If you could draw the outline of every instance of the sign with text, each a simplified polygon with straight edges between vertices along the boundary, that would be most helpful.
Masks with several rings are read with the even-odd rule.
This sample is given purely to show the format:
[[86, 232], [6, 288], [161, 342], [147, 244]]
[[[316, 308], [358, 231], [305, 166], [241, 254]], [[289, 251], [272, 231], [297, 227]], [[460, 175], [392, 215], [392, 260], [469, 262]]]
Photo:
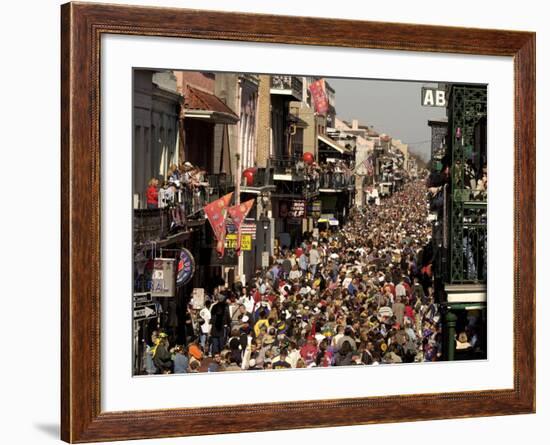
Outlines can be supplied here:
[[175, 268], [175, 259], [157, 258], [154, 261], [153, 271], [152, 271], [151, 294], [154, 297], [175, 297], [175, 278], [174, 274]]
[[435, 107], [446, 107], [446, 103], [445, 90], [442, 90], [435, 88], [422, 87], [421, 92], [421, 100], [422, 106]]
[[152, 304], [148, 304], [144, 306], [138, 307], [134, 309], [133, 316], [134, 321], [138, 321], [157, 317], [157, 313], [156, 306], [153, 302]]
[[144, 304], [151, 303], [152, 301], [152, 297], [150, 292], [140, 292], [138, 293], [134, 293], [134, 306], [142, 305]]
[[313, 201], [311, 211], [312, 214], [310, 215], [314, 218], [319, 218], [321, 214], [322, 208], [322, 202], [319, 200], [315, 200], [317, 201]]
[[[252, 236], [249, 234], [241, 234], [241, 250], [246, 251], [252, 251]], [[237, 234], [227, 234], [226, 237], [225, 244], [226, 248], [237, 249]]]
[[188, 283], [191, 279], [194, 273], [195, 269], [195, 265], [194, 258], [190, 251], [182, 247], [178, 263], [176, 283], [178, 286], [182, 286]]
[[306, 213], [306, 202], [303, 200], [295, 200], [287, 202], [288, 210], [285, 216], [292, 218], [304, 218]]

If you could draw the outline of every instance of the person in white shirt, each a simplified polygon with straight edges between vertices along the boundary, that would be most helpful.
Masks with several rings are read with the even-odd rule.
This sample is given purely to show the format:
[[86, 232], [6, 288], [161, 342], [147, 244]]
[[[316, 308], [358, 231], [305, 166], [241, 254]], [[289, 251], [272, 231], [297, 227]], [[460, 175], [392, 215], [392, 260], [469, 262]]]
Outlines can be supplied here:
[[403, 280], [402, 280], [395, 286], [396, 297], [400, 297], [402, 299], [406, 297], [406, 288], [405, 288]]
[[288, 277], [290, 281], [296, 281], [300, 279], [302, 275], [302, 271], [299, 268], [297, 264], [295, 264], [292, 268], [290, 272]]
[[317, 249], [317, 243], [314, 242], [310, 251], [309, 252], [309, 265], [312, 276], [312, 277], [315, 276], [318, 265], [320, 261], [320, 255], [318, 250]]
[[210, 322], [211, 318], [211, 314], [210, 310], [211, 302], [207, 301], [204, 307], [200, 310], [199, 315], [203, 321], [200, 327], [200, 342], [203, 350], [206, 350], [206, 346], [210, 332], [211, 328], [211, 324]]

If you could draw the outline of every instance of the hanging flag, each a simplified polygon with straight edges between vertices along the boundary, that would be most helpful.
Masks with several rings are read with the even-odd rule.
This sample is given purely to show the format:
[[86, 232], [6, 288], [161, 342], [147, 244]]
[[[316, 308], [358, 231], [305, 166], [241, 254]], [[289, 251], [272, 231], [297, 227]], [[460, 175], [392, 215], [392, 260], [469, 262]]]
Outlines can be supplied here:
[[371, 153], [363, 162], [363, 164], [367, 170], [367, 174], [370, 176], [372, 176], [374, 172], [374, 169], [372, 155]]
[[220, 257], [223, 257], [224, 253], [224, 249], [226, 229], [226, 224], [225, 220], [228, 206], [232, 198], [233, 192], [231, 192], [205, 206], [204, 211], [209, 221], [217, 241], [216, 249]]
[[228, 208], [228, 212], [232, 219], [234, 225], [237, 231], [237, 237], [236, 250], [237, 254], [240, 254], [241, 248], [241, 229], [242, 223], [251, 209], [254, 204], [254, 198], [245, 202], [235, 206]]
[[319, 79], [311, 84], [308, 88], [312, 96], [315, 111], [319, 114], [325, 115], [328, 111], [329, 107], [328, 98], [325, 91], [325, 83], [324, 79]]

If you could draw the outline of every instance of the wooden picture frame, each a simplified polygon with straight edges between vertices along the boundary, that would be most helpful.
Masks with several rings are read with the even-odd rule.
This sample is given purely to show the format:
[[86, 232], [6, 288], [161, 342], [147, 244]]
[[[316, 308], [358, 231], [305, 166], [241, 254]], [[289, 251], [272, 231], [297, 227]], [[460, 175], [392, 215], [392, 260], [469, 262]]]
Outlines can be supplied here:
[[[532, 315], [535, 305], [535, 33], [524, 32], [296, 17], [94, 4], [69, 3], [62, 6], [61, 33], [62, 86], [61, 233], [62, 340], [61, 345], [61, 438], [71, 443], [315, 427], [528, 413], [535, 412], [535, 321]], [[514, 389], [293, 402], [126, 412], [102, 412], [100, 406], [100, 161], [100, 39], [103, 34], [118, 34], [259, 42], [485, 55], [510, 56], [514, 59], [515, 87], [514, 269]]]

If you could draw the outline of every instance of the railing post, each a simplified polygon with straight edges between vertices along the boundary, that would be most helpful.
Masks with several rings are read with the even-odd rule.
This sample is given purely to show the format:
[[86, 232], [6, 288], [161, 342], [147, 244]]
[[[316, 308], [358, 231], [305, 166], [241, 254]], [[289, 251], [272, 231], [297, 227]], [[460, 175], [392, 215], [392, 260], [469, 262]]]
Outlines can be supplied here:
[[455, 357], [456, 341], [455, 339], [456, 335], [456, 326], [457, 316], [449, 309], [445, 317], [445, 319], [447, 326], [447, 361], [453, 361]]

